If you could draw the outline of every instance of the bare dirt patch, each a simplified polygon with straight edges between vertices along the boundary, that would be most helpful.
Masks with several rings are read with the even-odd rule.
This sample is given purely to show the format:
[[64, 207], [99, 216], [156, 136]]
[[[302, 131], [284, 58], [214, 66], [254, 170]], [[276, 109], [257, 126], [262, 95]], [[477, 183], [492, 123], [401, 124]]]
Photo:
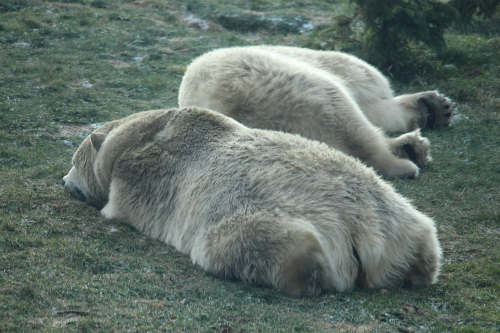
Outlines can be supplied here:
[[80, 89], [88, 89], [93, 87], [93, 83], [92, 85], [88, 80], [81, 80], [83, 81], [76, 82], [72, 82], [68, 84], [69, 87], [75, 90]]
[[345, 323], [334, 323], [333, 326], [334, 332], [354, 332], [359, 333], [370, 332], [375, 328], [371, 325], [357, 325]]
[[348, 332], [365, 333], [372, 332], [376, 327], [376, 326], [369, 324], [371, 325], [359, 325], [351, 324], [343, 322], [337, 322], [333, 323], [329, 322], [324, 322], [319, 325], [319, 326], [324, 328], [331, 329], [333, 333], [334, 332], [342, 332], [340, 333]]
[[500, 228], [493, 228], [483, 227], [481, 228], [485, 233], [492, 234], [500, 235]]
[[66, 137], [79, 136], [77, 135], [87, 134], [91, 133], [95, 128], [100, 127], [96, 125], [98, 124], [94, 124], [90, 125], [83, 125], [79, 126], [73, 125], [57, 125], [58, 128], [61, 136]]
[[116, 68], [127, 68], [131, 66], [130, 64], [119, 60], [115, 60], [112, 59], [108, 60], [104, 60], [107, 62], [111, 64]]

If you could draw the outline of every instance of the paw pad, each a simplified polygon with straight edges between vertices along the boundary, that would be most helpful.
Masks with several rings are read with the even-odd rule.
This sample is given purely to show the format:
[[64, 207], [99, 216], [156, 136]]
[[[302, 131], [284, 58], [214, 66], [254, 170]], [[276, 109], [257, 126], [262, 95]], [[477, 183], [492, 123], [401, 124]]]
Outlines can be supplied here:
[[456, 104], [450, 99], [446, 97], [435, 92], [429, 92], [429, 93], [420, 98], [419, 102], [424, 106], [423, 112], [427, 112], [425, 127], [430, 128], [436, 128], [442, 126], [447, 126], [451, 123], [454, 113], [456, 109]]

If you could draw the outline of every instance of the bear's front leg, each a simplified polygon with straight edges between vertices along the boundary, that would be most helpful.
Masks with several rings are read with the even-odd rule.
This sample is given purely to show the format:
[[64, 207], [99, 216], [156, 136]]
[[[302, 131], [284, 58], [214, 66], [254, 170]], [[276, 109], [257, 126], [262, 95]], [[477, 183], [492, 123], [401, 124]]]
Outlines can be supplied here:
[[397, 157], [410, 160], [416, 164], [420, 168], [424, 167], [428, 162], [432, 161], [432, 157], [430, 155], [430, 143], [428, 139], [421, 136], [420, 133], [420, 128], [412, 132], [404, 134], [396, 138], [387, 138], [391, 152]]

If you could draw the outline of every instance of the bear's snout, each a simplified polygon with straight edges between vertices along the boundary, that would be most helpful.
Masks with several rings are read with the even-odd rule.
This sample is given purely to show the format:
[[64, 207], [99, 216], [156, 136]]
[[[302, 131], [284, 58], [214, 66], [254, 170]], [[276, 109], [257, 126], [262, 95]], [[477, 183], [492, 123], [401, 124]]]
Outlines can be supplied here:
[[72, 195], [81, 201], [85, 202], [86, 200], [85, 194], [83, 192], [79, 187], [79, 186], [69, 179], [68, 178], [70, 177], [71, 171], [70, 174], [69, 174], [62, 178], [61, 183]]
[[[69, 191], [72, 196], [83, 202], [85, 202], [87, 201], [85, 196], [83, 192], [77, 187], [73, 185], [69, 184], [68, 185], [64, 187]], [[64, 178], [63, 180], [63, 186], [65, 183]]]

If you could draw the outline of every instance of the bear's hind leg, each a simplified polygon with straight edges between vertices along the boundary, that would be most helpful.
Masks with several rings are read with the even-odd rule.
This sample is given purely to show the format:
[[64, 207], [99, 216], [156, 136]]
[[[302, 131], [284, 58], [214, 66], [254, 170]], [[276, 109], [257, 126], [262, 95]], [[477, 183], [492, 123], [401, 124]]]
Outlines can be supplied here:
[[228, 218], [209, 228], [205, 234], [197, 239], [190, 255], [193, 261], [215, 275], [228, 278], [234, 278], [256, 284], [275, 288], [296, 297], [309, 296], [316, 296], [326, 289], [327, 263], [317, 235], [313, 227], [306, 221], [297, 221], [283, 217], [280, 213], [257, 213], [248, 215], [242, 214]]
[[403, 285], [408, 287], [421, 286], [429, 286], [436, 282], [437, 277], [439, 272], [439, 254], [435, 252], [433, 253], [428, 253], [425, 255], [417, 257], [417, 261], [411, 266], [408, 272], [406, 272], [403, 278]]
[[280, 282], [282, 290], [288, 294], [296, 297], [307, 296], [316, 296], [320, 294], [324, 288], [323, 281], [324, 275], [323, 268], [321, 264], [323, 260], [321, 247], [318, 241], [314, 235], [305, 233], [297, 241], [287, 263], [284, 268], [282, 278]]
[[436, 282], [439, 270], [442, 253], [435, 231], [431, 227], [421, 230], [421, 237], [418, 252], [415, 256], [415, 260], [413, 264], [410, 265], [410, 269], [403, 275], [403, 284], [406, 286], [429, 286]]

